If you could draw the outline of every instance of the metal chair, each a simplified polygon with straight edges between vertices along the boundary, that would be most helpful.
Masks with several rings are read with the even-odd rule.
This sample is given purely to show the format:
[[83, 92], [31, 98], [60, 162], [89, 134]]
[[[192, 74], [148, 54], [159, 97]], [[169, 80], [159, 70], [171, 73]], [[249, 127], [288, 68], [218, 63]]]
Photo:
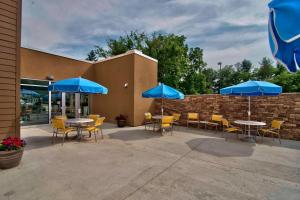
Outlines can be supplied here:
[[188, 128], [189, 124], [197, 124], [197, 127], [199, 127], [199, 114], [197, 113], [188, 113], [187, 116], [187, 126]]
[[259, 131], [262, 135], [262, 141], [266, 133], [267, 134], [271, 134], [274, 141], [274, 135], [278, 135], [277, 136], [281, 145], [281, 137], [280, 133], [281, 127], [284, 122], [285, 121], [276, 120], [272, 120], [271, 125], [271, 127], [266, 129], [260, 129]]

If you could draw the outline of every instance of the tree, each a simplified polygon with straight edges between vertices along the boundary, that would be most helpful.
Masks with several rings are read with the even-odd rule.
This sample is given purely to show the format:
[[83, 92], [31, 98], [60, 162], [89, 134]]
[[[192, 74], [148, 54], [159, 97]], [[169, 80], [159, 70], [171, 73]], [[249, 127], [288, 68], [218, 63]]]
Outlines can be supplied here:
[[275, 72], [275, 68], [273, 67], [272, 62], [269, 58], [264, 57], [260, 63], [258, 64], [260, 64], [260, 68], [257, 70], [255, 75], [258, 80], [266, 80], [271, 79]]
[[203, 60], [203, 50], [198, 47], [194, 48], [189, 49], [188, 57], [188, 63], [187, 68], [185, 71], [183, 85], [183, 89], [186, 94], [198, 94], [205, 93], [206, 91], [206, 78], [204, 74], [203, 73], [203, 69], [205, 69], [206, 65], [206, 64]]
[[237, 79], [239, 79], [235, 81], [237, 82], [244, 82], [250, 80], [252, 77], [252, 71], [253, 65], [251, 61], [249, 60], [244, 59], [241, 63], [239, 63], [235, 64], [235, 67], [237, 71], [236, 78]]
[[88, 56], [86, 59], [86, 60], [91, 61], [97, 61], [98, 59], [98, 58], [94, 50], [92, 50], [88, 53], [87, 57]]

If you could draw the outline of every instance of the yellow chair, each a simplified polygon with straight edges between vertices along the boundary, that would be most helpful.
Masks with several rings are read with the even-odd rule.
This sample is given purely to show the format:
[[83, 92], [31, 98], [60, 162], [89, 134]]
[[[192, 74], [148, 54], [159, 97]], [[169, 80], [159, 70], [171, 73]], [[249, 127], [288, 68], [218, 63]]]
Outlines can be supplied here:
[[62, 134], [63, 135], [62, 140], [62, 145], [63, 145], [65, 137], [67, 136], [69, 132], [76, 131], [74, 128], [70, 128], [65, 126], [65, 120], [61, 118], [55, 119], [56, 118], [52, 119], [52, 125], [54, 130], [53, 133], [52, 143], [54, 143], [54, 139], [55, 137], [56, 139], [58, 134]]
[[92, 132], [94, 132], [95, 140], [96, 143], [97, 141], [97, 135], [100, 129], [101, 135], [102, 140], [104, 138], [102, 128], [103, 122], [104, 124], [105, 117], [99, 117], [101, 118], [96, 119], [96, 121], [94, 125], [93, 126], [89, 126], [84, 129], [89, 132], [90, 136]]
[[150, 112], [146, 112], [145, 114], [144, 112], [144, 118], [145, 130], [147, 130], [147, 125], [152, 125], [153, 127], [153, 131], [154, 129], [154, 123], [152, 119], [152, 114]]
[[187, 128], [189, 124], [197, 124], [198, 128], [199, 126], [199, 114], [197, 113], [188, 113], [187, 116]]
[[224, 116], [220, 115], [213, 114], [211, 118], [211, 121], [207, 122], [207, 126], [208, 125], [215, 127], [217, 129], [220, 125], [221, 127], [223, 117]]
[[179, 122], [181, 115], [182, 114], [177, 113], [173, 113], [173, 115], [174, 119], [173, 124], [178, 125], [180, 125]]
[[53, 119], [60, 119], [67, 120], [67, 116], [65, 115], [57, 115], [53, 117], [55, 118]]
[[174, 117], [172, 116], [163, 116], [161, 122], [161, 127], [162, 133], [167, 129], [171, 129], [171, 134], [173, 134], [173, 124], [172, 126], [174, 119]]
[[97, 119], [100, 118], [100, 115], [96, 114], [91, 114], [87, 116], [89, 117], [88, 118], [95, 120], [94, 121], [95, 123]]
[[265, 134], [271, 134], [274, 141], [274, 135], [278, 135], [277, 136], [281, 145], [281, 138], [280, 131], [281, 127], [284, 122], [285, 121], [276, 120], [272, 120], [271, 124], [271, 128], [265, 129], [260, 129], [259, 131], [262, 135], [262, 141]]
[[[238, 127], [232, 126], [227, 119], [222, 118], [221, 121], [223, 128], [223, 134], [224, 132], [231, 133], [236, 133], [236, 134], [238, 140], [238, 133], [243, 131]], [[227, 137], [225, 137], [225, 140], [227, 140]]]

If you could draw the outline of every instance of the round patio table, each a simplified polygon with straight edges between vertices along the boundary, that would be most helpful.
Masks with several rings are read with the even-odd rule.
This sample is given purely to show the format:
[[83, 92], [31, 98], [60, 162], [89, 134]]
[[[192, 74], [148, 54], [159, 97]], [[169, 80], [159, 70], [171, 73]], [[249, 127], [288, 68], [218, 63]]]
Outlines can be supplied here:
[[233, 122], [235, 123], [235, 124], [248, 126], [248, 132], [247, 136], [242, 140], [249, 141], [253, 141], [253, 136], [252, 138], [250, 131], [251, 133], [251, 131], [250, 127], [252, 126], [256, 126], [257, 128], [257, 134], [258, 132], [258, 127], [260, 126], [264, 126], [267, 124], [264, 122], [255, 121], [247, 120], [237, 120]]
[[77, 139], [81, 139], [81, 137], [82, 129], [88, 125], [92, 124], [94, 121], [93, 119], [87, 118], [73, 118], [75, 119], [70, 119], [66, 120], [66, 124], [72, 127], [76, 127], [77, 131]]
[[159, 115], [155, 115], [151, 117], [153, 118], [151, 119], [157, 120], [161, 120], [163, 116], [164, 117], [166, 116]]

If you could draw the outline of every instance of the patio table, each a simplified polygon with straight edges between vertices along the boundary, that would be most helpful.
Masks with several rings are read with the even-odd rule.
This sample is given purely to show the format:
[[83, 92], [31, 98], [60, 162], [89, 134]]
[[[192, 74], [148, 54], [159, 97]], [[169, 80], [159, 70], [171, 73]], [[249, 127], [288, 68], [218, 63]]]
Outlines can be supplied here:
[[266, 124], [265, 122], [254, 121], [248, 120], [237, 120], [233, 122], [235, 123], [235, 124], [247, 126], [249, 127], [248, 131], [248, 135], [243, 139], [246, 141], [250, 141], [254, 138], [251, 135], [250, 131], [251, 131], [250, 127], [252, 126], [256, 126], [257, 127], [256, 132], [256, 134], [260, 134], [258, 132], [258, 127], [263, 126], [267, 125]]
[[88, 118], [73, 118], [75, 119], [70, 119], [66, 120], [66, 124], [69, 126], [74, 127], [76, 127], [77, 131], [77, 138], [80, 139], [81, 139], [81, 137], [82, 129], [87, 126], [95, 122], [93, 121], [95, 120]]

